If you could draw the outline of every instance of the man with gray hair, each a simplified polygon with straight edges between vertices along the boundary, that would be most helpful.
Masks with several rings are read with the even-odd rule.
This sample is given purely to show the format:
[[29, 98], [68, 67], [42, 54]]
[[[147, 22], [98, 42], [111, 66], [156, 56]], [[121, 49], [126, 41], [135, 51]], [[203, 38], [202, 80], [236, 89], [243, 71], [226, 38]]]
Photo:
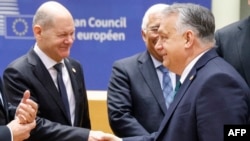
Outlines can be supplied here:
[[[162, 10], [169, 6], [166, 4], [159, 3], [151, 6], [145, 13], [142, 21], [141, 30], [142, 38], [145, 43], [147, 50], [141, 53], [119, 60], [115, 62], [112, 69], [112, 73], [108, 89], [108, 110], [109, 122], [112, 129], [115, 134], [120, 137], [126, 137], [142, 135], [148, 135], [158, 130], [159, 126], [167, 111], [167, 106], [164, 99], [163, 91], [161, 87], [162, 85], [163, 75], [159, 68], [162, 64], [163, 59], [160, 49], [156, 50], [154, 47], [158, 39], [158, 29], [160, 25], [161, 19], [161, 14]], [[169, 73], [171, 80], [167, 81], [175, 87], [175, 73]], [[173, 93], [173, 87], [172, 90]]]
[[210, 10], [204, 7], [194, 4], [180, 4], [176, 3], [165, 9], [163, 13], [164, 16], [162, 21], [158, 30], [159, 34], [159, 39], [156, 45], [156, 48], [163, 48], [163, 65], [172, 71], [181, 76], [180, 80], [181, 85], [174, 98], [174, 99], [167, 112], [157, 133], [150, 136], [142, 136], [120, 139], [108, 134], [105, 138], [114, 141], [186, 141], [224, 141], [224, 125], [229, 124], [247, 124], [250, 112], [250, 91], [245, 81], [235, 69], [217, 54], [214, 48], [214, 32], [215, 28], [214, 17]]

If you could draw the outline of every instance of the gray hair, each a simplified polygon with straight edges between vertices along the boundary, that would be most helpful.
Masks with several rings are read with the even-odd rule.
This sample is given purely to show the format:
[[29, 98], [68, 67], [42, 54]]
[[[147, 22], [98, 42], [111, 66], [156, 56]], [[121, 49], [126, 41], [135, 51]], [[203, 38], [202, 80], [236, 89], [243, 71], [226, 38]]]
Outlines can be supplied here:
[[214, 17], [211, 11], [208, 9], [202, 6], [195, 4], [187, 3], [179, 4], [181, 3], [176, 3], [165, 9], [163, 13], [166, 17], [166, 19], [168, 15], [174, 14], [178, 14], [178, 19], [176, 24], [176, 28], [177, 32], [182, 33], [186, 30], [189, 29], [190, 29], [204, 42], [214, 42], [215, 22]]
[[168, 7], [169, 5], [161, 3], [157, 3], [159, 4], [155, 4], [148, 8], [144, 15], [142, 20], [141, 29], [144, 30], [147, 28], [147, 25], [149, 21], [149, 15], [156, 13], [161, 13], [164, 9]]

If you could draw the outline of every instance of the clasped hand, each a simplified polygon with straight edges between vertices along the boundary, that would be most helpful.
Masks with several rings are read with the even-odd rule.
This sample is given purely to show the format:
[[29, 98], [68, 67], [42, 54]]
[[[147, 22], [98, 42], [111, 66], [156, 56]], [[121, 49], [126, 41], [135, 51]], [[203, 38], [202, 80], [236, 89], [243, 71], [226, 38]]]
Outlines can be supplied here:
[[26, 90], [23, 95], [23, 97], [16, 110], [15, 119], [13, 120], [7, 125], [10, 130], [11, 130], [12, 134], [13, 141], [22, 141], [30, 137], [30, 131], [35, 128], [36, 124], [36, 120], [35, 119], [37, 114], [38, 106], [33, 100], [29, 99], [30, 97], [30, 92], [27, 90]]

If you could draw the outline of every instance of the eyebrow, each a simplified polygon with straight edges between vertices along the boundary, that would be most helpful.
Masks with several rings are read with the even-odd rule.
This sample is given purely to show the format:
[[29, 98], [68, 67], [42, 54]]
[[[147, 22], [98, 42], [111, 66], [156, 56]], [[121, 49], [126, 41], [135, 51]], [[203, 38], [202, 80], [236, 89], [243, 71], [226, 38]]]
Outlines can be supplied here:
[[153, 26], [149, 26], [149, 28], [159, 28], [160, 25], [155, 25]]

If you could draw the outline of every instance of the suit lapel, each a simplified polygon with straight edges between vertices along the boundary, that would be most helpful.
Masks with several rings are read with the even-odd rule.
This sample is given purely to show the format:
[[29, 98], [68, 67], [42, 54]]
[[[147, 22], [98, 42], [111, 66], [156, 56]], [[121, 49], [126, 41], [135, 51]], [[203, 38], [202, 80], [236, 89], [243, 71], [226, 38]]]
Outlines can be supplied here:
[[185, 80], [176, 94], [173, 101], [171, 105], [168, 109], [162, 123], [160, 128], [159, 131], [159, 136], [161, 135], [163, 131], [166, 132], [166, 130], [167, 130], [170, 119], [172, 116], [177, 107], [184, 95], [186, 91], [189, 87], [192, 82], [195, 78], [196, 73], [196, 69], [192, 69], [191, 71]]
[[80, 98], [79, 94], [80, 94], [78, 85], [76, 81], [77, 80], [76, 78], [76, 74], [78, 73], [77, 71], [76, 73], [77, 69], [73, 67], [69, 60], [70, 59], [65, 59], [65, 64], [67, 68], [70, 78], [73, 90], [74, 98], [76, 99], [75, 102], [75, 116], [74, 124], [77, 125], [79, 123], [79, 119], [75, 117], [80, 117], [79, 116], [80, 113], [78, 112], [80, 107], [76, 105], [79, 105], [79, 100], [76, 100]]
[[196, 63], [191, 70], [186, 78], [178, 91], [175, 96], [173, 101], [168, 110], [166, 114], [158, 131], [159, 131], [157, 136], [156, 139], [158, 139], [158, 137], [162, 135], [162, 133], [167, 131], [168, 125], [172, 116], [174, 112], [178, 107], [178, 105], [181, 101], [187, 90], [194, 80], [195, 80], [198, 70], [204, 66], [207, 62], [213, 58], [219, 56], [215, 53], [215, 49], [211, 49], [211, 50], [204, 54]]
[[148, 52], [146, 52], [140, 56], [138, 60], [139, 62], [139, 69], [142, 74], [142, 75], [144, 78], [155, 98], [159, 104], [162, 111], [164, 114], [167, 110], [165, 104], [165, 103], [162, 90], [160, 86], [160, 84], [156, 71], [155, 71], [153, 63], [150, 56]]
[[33, 50], [31, 50], [28, 55], [28, 62], [33, 65], [33, 72], [37, 78], [41, 83], [47, 91], [47, 93], [46, 93], [48, 97], [52, 97], [47, 99], [52, 99], [58, 106], [63, 112], [66, 119], [68, 120], [69, 124], [71, 124], [70, 118], [69, 120], [68, 118], [64, 106], [59, 93], [48, 71], [40, 59], [37, 55]]

